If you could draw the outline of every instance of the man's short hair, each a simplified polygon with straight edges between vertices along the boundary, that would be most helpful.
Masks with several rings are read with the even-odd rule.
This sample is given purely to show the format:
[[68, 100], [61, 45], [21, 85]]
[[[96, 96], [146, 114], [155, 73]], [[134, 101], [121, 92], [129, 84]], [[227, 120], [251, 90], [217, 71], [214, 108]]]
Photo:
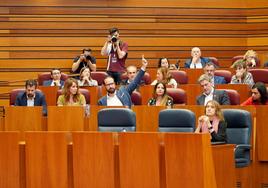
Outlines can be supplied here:
[[205, 80], [209, 82], [211, 82], [211, 78], [206, 74], [203, 74], [199, 77], [198, 82], [199, 83], [200, 83]]
[[216, 68], [216, 66], [212, 61], [208, 61], [205, 65], [204, 67], [209, 66], [214, 66], [212, 67]]
[[25, 84], [25, 88], [27, 88], [29, 86], [30, 87], [35, 86], [36, 89], [37, 87], [37, 81], [32, 79], [28, 79], [30, 80], [27, 80]]
[[114, 80], [115, 79], [111, 76], [109, 75], [107, 76], [103, 79], [103, 83], [101, 84], [105, 85], [105, 81], [106, 79], [111, 78]]
[[61, 70], [58, 68], [53, 68], [50, 72], [52, 76], [53, 72], [53, 71], [58, 70], [61, 74]]
[[84, 48], [82, 52], [84, 53], [86, 51], [90, 52], [93, 51], [89, 48]]
[[109, 34], [111, 35], [115, 33], [115, 32], [119, 32], [119, 29], [115, 27], [114, 27], [110, 29], [109, 30]]

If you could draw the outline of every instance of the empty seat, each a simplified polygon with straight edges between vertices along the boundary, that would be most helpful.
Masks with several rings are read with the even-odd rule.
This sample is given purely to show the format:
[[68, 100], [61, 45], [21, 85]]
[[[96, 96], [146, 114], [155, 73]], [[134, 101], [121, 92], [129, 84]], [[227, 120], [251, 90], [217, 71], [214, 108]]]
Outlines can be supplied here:
[[216, 76], [220, 76], [224, 77], [224, 78], [226, 82], [226, 83], [230, 83], [232, 77], [232, 73], [230, 71], [226, 70], [216, 70], [215, 73]]
[[92, 79], [97, 80], [98, 84], [98, 85], [102, 85], [104, 80], [108, 75], [106, 72], [101, 71], [97, 71], [95, 72], [91, 72], [91, 75]]
[[132, 92], [131, 96], [131, 100], [134, 105], [141, 105], [142, 103], [142, 98], [140, 93], [136, 91]]
[[127, 108], [107, 108], [100, 110], [97, 117], [98, 119], [98, 127], [99, 131], [117, 132], [134, 131], [136, 130], [136, 114], [131, 110]]
[[195, 115], [192, 111], [185, 109], [165, 109], [159, 112], [159, 131], [162, 132], [194, 132], [195, 128], [195, 122], [196, 120]]
[[215, 57], [208, 57], [211, 62], [217, 67], [219, 67], [219, 62], [217, 58]]
[[264, 82], [262, 83], [268, 84], [268, 69], [249, 69], [249, 72], [252, 74], [254, 82], [256, 83], [257, 82]]
[[185, 71], [171, 70], [169, 71], [172, 76], [176, 81], [177, 83], [182, 84], [187, 84], [188, 82], [188, 77], [186, 72]]
[[167, 94], [171, 97], [173, 98], [173, 103], [176, 104], [187, 104], [187, 97], [186, 93], [183, 89], [179, 88], [167, 88]]
[[234, 144], [236, 145], [235, 150], [235, 157], [236, 167], [240, 168], [241, 167], [245, 167], [249, 165], [250, 163], [250, 147], [251, 149], [250, 140], [251, 135], [252, 123], [251, 114], [247, 111], [246, 110], [234, 109], [224, 109], [223, 112], [225, 121], [227, 122], [227, 127], [226, 131], [227, 137], [227, 143], [230, 144]]

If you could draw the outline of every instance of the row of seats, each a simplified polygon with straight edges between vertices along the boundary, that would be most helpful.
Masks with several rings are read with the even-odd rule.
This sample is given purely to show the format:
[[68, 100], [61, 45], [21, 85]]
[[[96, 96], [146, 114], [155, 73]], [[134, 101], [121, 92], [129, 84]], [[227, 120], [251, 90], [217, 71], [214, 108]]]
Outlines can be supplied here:
[[[224, 109], [223, 112], [225, 120], [227, 123], [227, 128], [226, 132], [227, 136], [227, 143], [232, 144], [236, 144], [235, 152], [236, 166], [241, 167], [248, 166], [250, 163], [250, 140], [252, 123], [251, 116], [249, 112], [245, 110], [235, 109]], [[136, 127], [136, 115], [132, 110], [124, 108], [108, 108], [98, 111], [98, 127], [99, 131], [120, 131], [124, 132], [129, 131], [135, 131]], [[196, 119], [195, 114], [191, 111], [187, 109], [165, 109], [159, 112], [159, 131], [164, 132], [194, 132], [196, 124]]]
[[[249, 71], [253, 76], [253, 78], [255, 82], [259, 82], [268, 83], [268, 69], [249, 69]], [[188, 76], [186, 72], [185, 71], [177, 70], [171, 70], [170, 72], [173, 78], [180, 84], [188, 84]], [[108, 76], [106, 72], [98, 71], [94, 72], [91, 72], [91, 77], [98, 82], [98, 85], [102, 85], [103, 81], [106, 76]], [[225, 70], [216, 70], [215, 73], [216, 76], [221, 76], [225, 78], [226, 82], [226, 83], [230, 83], [232, 75], [231, 71]], [[46, 72], [44, 73], [38, 74], [38, 83], [39, 85], [43, 85], [44, 80], [50, 80], [51, 76], [50, 72]], [[146, 85], [150, 84], [152, 80], [151, 81], [151, 76], [147, 73], [146, 72], [142, 79]], [[68, 78], [68, 74], [62, 73], [62, 80], [66, 80]], [[126, 75], [122, 75], [122, 80], [127, 79]]]

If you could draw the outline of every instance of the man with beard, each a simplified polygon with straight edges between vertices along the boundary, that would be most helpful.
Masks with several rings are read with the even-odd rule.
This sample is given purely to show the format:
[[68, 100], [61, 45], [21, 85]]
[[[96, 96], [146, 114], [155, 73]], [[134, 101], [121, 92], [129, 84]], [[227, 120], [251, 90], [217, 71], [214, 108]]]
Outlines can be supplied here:
[[228, 94], [223, 90], [215, 90], [211, 82], [211, 78], [206, 74], [204, 74], [199, 77], [198, 81], [203, 91], [203, 93], [197, 97], [196, 101], [197, 105], [202, 105], [206, 106], [207, 102], [211, 100], [215, 100], [216, 101], [221, 105], [230, 105], [230, 102]]
[[16, 98], [15, 105], [16, 106], [43, 106], [43, 114], [46, 115], [47, 113], [47, 106], [44, 94], [40, 91], [38, 91], [36, 90], [37, 86], [37, 84], [36, 80], [27, 80], [25, 84], [25, 91], [18, 94]]
[[216, 69], [215, 65], [211, 62], [210, 61], [205, 65], [204, 69], [204, 73], [208, 75], [211, 79], [211, 82], [213, 86], [217, 85], [218, 84], [226, 84], [225, 78], [221, 76], [216, 76], [215, 73]]
[[110, 76], [106, 77], [104, 80], [103, 84], [107, 92], [107, 95], [102, 97], [98, 102], [98, 105], [107, 106], [126, 106], [130, 108], [132, 104], [131, 97], [132, 92], [136, 89], [142, 78], [144, 74], [148, 63], [146, 59], [142, 55], [142, 65], [141, 69], [135, 77], [133, 81], [128, 85], [124, 87], [125, 86], [121, 86], [120, 89], [116, 90], [116, 87], [114, 79]]

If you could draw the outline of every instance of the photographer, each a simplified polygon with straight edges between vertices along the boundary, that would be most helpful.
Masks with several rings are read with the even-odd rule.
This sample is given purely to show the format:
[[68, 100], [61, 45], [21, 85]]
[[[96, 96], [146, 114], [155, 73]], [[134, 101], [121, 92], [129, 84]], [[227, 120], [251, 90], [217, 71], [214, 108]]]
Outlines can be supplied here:
[[114, 80], [118, 85], [121, 81], [120, 77], [123, 72], [125, 72], [125, 62], [127, 57], [128, 51], [128, 45], [127, 43], [120, 40], [119, 34], [119, 30], [117, 28], [113, 28], [109, 30], [109, 34], [107, 40], [104, 45], [100, 53], [104, 56], [108, 56], [107, 63], [107, 72]]
[[90, 68], [91, 71], [96, 71], [96, 58], [91, 55], [91, 51], [93, 51], [89, 48], [85, 48], [84, 50], [83, 48], [83, 53], [79, 56], [75, 57], [73, 63], [72, 68], [72, 72], [75, 73], [79, 74], [81, 70], [83, 67], [87, 67]]

